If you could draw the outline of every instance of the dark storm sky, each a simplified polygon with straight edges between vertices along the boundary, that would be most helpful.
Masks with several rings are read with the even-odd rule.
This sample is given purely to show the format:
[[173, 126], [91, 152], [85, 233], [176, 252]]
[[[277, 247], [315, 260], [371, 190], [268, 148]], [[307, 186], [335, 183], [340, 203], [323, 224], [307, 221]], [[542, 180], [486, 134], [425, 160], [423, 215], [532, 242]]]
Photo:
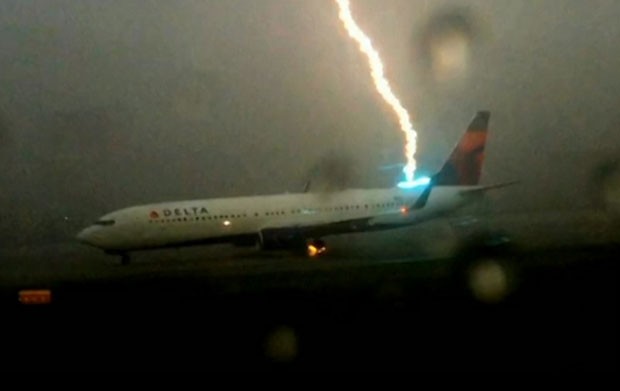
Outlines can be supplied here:
[[[350, 187], [390, 186], [395, 175], [377, 170], [377, 166], [401, 162], [402, 139], [392, 114], [377, 97], [369, 78], [366, 60], [342, 30], [333, 1], [270, 0], [168, 1], [46, 1], [2, 0], [0, 8], [0, 228], [5, 242], [65, 239], [83, 224], [108, 211], [133, 204], [179, 199], [300, 191], [307, 178], [337, 171]], [[353, 13], [380, 50], [396, 92], [413, 115], [419, 134], [419, 158], [427, 172], [437, 168], [477, 109], [491, 109], [492, 119], [484, 182], [520, 179], [523, 185], [495, 199], [505, 209], [588, 206], [588, 177], [593, 166], [618, 155], [620, 148], [620, 46], [620, 5], [615, 1], [457, 1], [367, 0], [353, 2]], [[464, 21], [471, 40], [471, 63], [465, 75], [450, 81], [438, 81], [429, 67], [424, 41], [453, 21]]]

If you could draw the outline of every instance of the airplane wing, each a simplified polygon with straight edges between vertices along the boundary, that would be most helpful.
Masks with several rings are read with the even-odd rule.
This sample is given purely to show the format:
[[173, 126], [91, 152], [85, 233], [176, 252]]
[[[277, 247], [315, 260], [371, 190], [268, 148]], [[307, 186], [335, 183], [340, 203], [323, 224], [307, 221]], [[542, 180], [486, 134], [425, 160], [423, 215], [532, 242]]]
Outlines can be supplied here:
[[273, 234], [289, 236], [293, 235], [306, 238], [315, 238], [342, 233], [361, 231], [368, 231], [370, 226], [369, 221], [377, 216], [376, 215], [361, 218], [345, 219], [339, 221], [319, 222], [315, 222], [304, 224], [299, 222], [288, 224], [279, 224], [276, 226], [267, 226], [261, 229], [261, 234]]
[[519, 183], [519, 181], [509, 181], [511, 182], [506, 182], [484, 186], [480, 186], [475, 188], [467, 189], [460, 191], [460, 196], [468, 196], [482, 194], [488, 191], [505, 187]]

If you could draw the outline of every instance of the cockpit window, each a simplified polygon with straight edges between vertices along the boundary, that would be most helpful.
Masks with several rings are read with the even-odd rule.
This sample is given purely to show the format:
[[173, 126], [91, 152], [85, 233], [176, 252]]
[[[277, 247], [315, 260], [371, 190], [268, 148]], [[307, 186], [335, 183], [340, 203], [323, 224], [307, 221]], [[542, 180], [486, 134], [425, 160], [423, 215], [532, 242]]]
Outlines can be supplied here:
[[115, 224], [115, 220], [99, 220], [94, 223], [95, 225], [108, 226]]

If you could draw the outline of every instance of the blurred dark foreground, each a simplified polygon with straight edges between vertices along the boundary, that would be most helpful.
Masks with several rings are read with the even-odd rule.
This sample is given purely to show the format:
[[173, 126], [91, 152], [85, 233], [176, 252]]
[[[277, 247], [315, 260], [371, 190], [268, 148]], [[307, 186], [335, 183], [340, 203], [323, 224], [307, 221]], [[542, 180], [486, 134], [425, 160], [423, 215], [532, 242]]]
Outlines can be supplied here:
[[[53, 297], [51, 305], [20, 305], [16, 288], [0, 289], [1, 309], [2, 369], [17, 370], [318, 370], [529, 370], [564, 369], [615, 370], [617, 364], [616, 282], [618, 245], [532, 251], [479, 248], [464, 249], [457, 258], [379, 263], [332, 262], [316, 267], [290, 268], [257, 273], [211, 274], [189, 271], [174, 273], [153, 273], [81, 282], [75, 279], [50, 285]], [[472, 265], [501, 265], [504, 272], [497, 295], [497, 267], [481, 268], [478, 277], [496, 280], [481, 291], [472, 282]]]

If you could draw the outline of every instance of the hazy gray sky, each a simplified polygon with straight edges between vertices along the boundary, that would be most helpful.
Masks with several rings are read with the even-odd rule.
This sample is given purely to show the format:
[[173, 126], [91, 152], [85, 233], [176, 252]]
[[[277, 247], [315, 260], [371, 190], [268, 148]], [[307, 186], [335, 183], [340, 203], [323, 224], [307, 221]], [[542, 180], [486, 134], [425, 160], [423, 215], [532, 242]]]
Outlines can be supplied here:
[[[342, 29], [332, 0], [106, 1], [39, 1], [3, 0], [0, 4], [0, 229], [8, 242], [41, 233], [59, 238], [107, 211], [132, 204], [178, 199], [299, 191], [309, 176], [321, 176], [335, 160], [351, 187], [390, 186], [395, 180], [394, 174], [377, 170], [382, 165], [402, 162], [402, 138], [394, 118], [373, 90], [366, 61]], [[421, 168], [433, 171], [449, 151], [476, 110], [489, 109], [493, 112], [484, 181], [523, 180], [523, 185], [508, 195], [497, 195], [497, 202], [512, 208], [586, 205], [587, 180], [592, 167], [620, 152], [620, 49], [620, 4], [616, 1], [457, 1], [367, 0], [353, 2], [353, 13], [381, 53], [395, 91], [411, 111], [419, 134]], [[450, 31], [451, 24], [468, 34], [470, 62], [464, 73], [450, 80], [438, 80], [428, 43]]]

